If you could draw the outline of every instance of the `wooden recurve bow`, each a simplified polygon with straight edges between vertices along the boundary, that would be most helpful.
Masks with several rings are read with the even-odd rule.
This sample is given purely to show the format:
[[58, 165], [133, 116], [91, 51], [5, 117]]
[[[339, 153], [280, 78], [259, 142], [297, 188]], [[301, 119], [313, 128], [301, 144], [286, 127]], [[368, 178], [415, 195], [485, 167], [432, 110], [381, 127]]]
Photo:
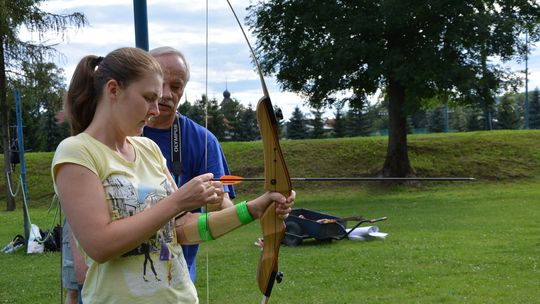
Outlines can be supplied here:
[[[292, 188], [291, 180], [288, 171], [282, 152], [279, 141], [277, 120], [263, 75], [254, 51], [248, 39], [239, 19], [230, 2], [226, 0], [238, 24], [247, 43], [257, 68], [264, 96], [258, 101], [256, 112], [263, 145], [265, 175], [264, 186], [265, 190], [273, 192], [278, 192], [282, 194], [286, 197], [290, 196]], [[281, 274], [278, 270], [278, 261], [280, 245], [285, 233], [285, 222], [276, 215], [276, 203], [272, 202], [265, 211], [260, 219], [263, 235], [263, 239], [264, 243], [257, 271], [257, 280], [260, 290], [263, 295], [262, 303], [268, 303], [274, 283], [281, 280]]]
[[[264, 188], [268, 191], [278, 192], [287, 197], [291, 194], [292, 186], [287, 167], [284, 160], [279, 142], [277, 129], [277, 122], [271, 102], [266, 91], [264, 98], [260, 99], [257, 105], [257, 116], [263, 144], [265, 176]], [[264, 294], [263, 303], [267, 303], [275, 281], [281, 282], [281, 275], [278, 271], [278, 260], [280, 245], [285, 233], [285, 225], [282, 219], [276, 216], [276, 203], [272, 202], [264, 213], [260, 219], [263, 235], [263, 249], [259, 263], [257, 273], [257, 279], [260, 291]]]

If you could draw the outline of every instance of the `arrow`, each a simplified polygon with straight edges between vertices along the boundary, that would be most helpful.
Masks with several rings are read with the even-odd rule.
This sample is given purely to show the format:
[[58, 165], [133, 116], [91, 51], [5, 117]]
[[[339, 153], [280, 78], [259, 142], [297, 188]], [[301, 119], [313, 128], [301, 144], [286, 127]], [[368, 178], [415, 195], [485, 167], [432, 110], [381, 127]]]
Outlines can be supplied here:
[[[315, 181], [473, 181], [477, 179], [470, 177], [342, 177], [330, 178], [316, 177], [312, 178], [306, 177], [294, 177], [290, 179], [293, 181], [304, 181], [308, 182]], [[221, 177], [212, 179], [215, 181], [220, 181], [224, 185], [233, 185], [238, 184], [242, 182], [253, 182], [264, 181], [264, 178], [246, 178], [238, 176], [230, 175], [225, 175]]]

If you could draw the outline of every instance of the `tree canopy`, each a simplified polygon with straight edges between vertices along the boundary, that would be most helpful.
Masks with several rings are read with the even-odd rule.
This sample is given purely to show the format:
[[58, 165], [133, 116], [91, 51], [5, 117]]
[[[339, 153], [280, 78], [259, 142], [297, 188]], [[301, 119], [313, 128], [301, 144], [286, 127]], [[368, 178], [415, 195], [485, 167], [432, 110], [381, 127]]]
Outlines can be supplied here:
[[366, 97], [383, 88], [388, 96], [389, 138], [387, 157], [383, 170], [384, 175], [403, 176], [412, 173], [406, 150], [406, 117], [419, 108], [423, 100], [442, 94], [447, 94], [466, 103], [477, 103], [487, 106], [494, 102], [493, 94], [508, 84], [516, 85], [516, 78], [499, 63], [523, 55], [526, 49], [521, 34], [527, 31], [531, 41], [539, 41], [540, 8], [538, 3], [524, 0], [486, 0], [464, 1], [443, 0], [427, 1], [399, 0], [350, 0], [328, 1], [294, 0], [270, 0], [249, 5], [248, 23], [257, 38], [257, 53], [264, 72], [275, 74], [282, 87], [306, 95], [313, 107], [328, 105], [341, 100], [360, 108]]
[[[88, 23], [83, 14], [77, 12], [63, 15], [52, 14], [41, 10], [40, 5], [43, 0], [28, 0], [12, 1], [0, 0], [0, 121], [2, 132], [2, 144], [5, 156], [10, 154], [10, 141], [9, 118], [12, 105], [7, 98], [7, 83], [13, 83], [17, 80], [22, 82], [34, 77], [41, 77], [45, 74], [29, 74], [29, 66], [37, 67], [41, 64], [46, 63], [48, 58], [57, 54], [53, 44], [48, 44], [44, 38], [46, 33], [55, 32], [62, 38], [68, 26], [82, 27]], [[20, 38], [20, 30], [24, 27], [29, 31], [38, 34], [38, 41], [25, 41]], [[15, 207], [13, 198], [6, 186], [7, 210], [13, 210]], [[4, 157], [4, 170], [7, 174], [7, 178], [10, 179], [9, 157]], [[47, 67], [42, 71], [49, 71], [53, 67]], [[42, 98], [41, 102], [53, 102]], [[44, 79], [34, 79], [39, 81]]]
[[305, 127], [304, 120], [305, 118], [299, 107], [297, 106], [294, 110], [287, 126], [287, 137], [290, 139], [302, 139], [306, 138], [307, 130], [306, 125]]

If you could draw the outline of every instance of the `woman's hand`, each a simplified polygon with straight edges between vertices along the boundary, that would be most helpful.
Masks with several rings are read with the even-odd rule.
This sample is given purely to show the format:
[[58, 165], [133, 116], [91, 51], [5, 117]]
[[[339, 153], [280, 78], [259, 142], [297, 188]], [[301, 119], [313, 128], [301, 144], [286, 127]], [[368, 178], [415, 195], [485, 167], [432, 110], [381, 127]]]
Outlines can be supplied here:
[[288, 215], [292, 209], [291, 208], [294, 203], [294, 200], [296, 195], [295, 191], [291, 191], [290, 197], [286, 197], [281, 194], [277, 192], [267, 192], [261, 196], [247, 203], [248, 209], [251, 215], [255, 220], [261, 217], [267, 208], [272, 202], [276, 202], [276, 213], [281, 219], [285, 219]]
[[182, 205], [182, 210], [191, 210], [206, 206], [207, 205], [219, 204], [222, 202], [224, 193], [221, 182], [217, 181], [213, 181], [213, 173], [206, 173], [193, 178], [181, 187], [173, 194], [175, 197], [175, 201]]

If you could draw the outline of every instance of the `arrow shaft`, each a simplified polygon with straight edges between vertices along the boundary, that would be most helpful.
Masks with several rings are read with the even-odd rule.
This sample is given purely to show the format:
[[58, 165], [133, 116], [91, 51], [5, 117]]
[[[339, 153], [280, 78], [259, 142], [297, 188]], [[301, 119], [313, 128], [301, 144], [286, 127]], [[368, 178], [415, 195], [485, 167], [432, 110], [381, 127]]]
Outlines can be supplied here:
[[447, 177], [346, 177], [342, 178], [291, 178], [292, 180], [301, 181], [445, 181], [474, 180], [474, 178]]
[[[306, 177], [294, 177], [290, 179], [293, 181], [472, 181], [476, 178], [468, 177], [340, 177], [332, 178], [316, 177], [312, 178]], [[264, 178], [227, 178], [225, 179], [215, 178], [214, 181], [235, 182], [249, 182], [264, 181]]]

